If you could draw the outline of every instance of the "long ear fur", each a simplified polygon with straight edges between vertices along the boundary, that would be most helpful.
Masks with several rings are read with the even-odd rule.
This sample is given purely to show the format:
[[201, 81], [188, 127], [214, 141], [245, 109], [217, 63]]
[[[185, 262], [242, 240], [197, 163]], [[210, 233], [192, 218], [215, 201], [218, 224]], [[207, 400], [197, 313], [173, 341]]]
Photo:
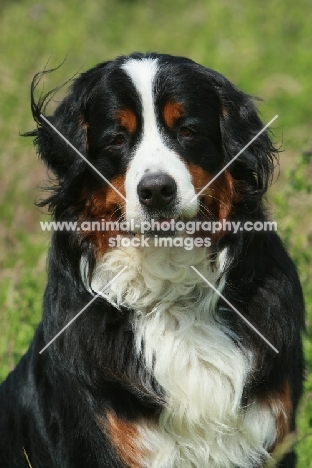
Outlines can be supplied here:
[[[242, 224], [247, 221], [254, 222], [258, 221], [263, 222], [267, 217], [263, 201], [263, 197], [272, 179], [274, 168], [277, 161], [278, 151], [271, 142], [266, 129], [228, 166], [227, 170], [234, 184], [237, 195], [231, 210], [231, 217]], [[212, 70], [207, 70], [209, 81], [213, 86], [219, 97], [220, 107], [219, 119], [225, 165], [233, 159], [264, 127], [258, 115], [257, 110], [251, 98], [239, 90], [223, 76]], [[231, 273], [231, 283], [236, 285], [231, 293], [235, 297], [235, 291], [238, 290], [238, 301], [243, 289], [246, 298], [248, 290], [252, 294], [250, 286], [254, 278], [255, 271], [260, 278], [265, 270], [265, 258], [268, 254], [268, 244], [270, 237], [276, 237], [275, 232], [268, 236], [263, 232], [242, 230], [236, 233], [228, 232], [220, 239], [218, 247], [221, 251], [226, 246], [228, 254], [228, 258], [226, 266]]]
[[[208, 71], [213, 74], [212, 79], [219, 97], [221, 106], [220, 121], [220, 126], [222, 138], [223, 152], [225, 156], [225, 165], [232, 159], [263, 129], [264, 125], [258, 116], [257, 109], [249, 96], [239, 90], [225, 78], [216, 72]], [[244, 209], [251, 213], [256, 211], [267, 188], [272, 179], [273, 172], [277, 159], [278, 151], [273, 145], [268, 135], [268, 131], [264, 131], [229, 167], [228, 170], [233, 178], [237, 181], [240, 188], [241, 199], [244, 204]]]
[[39, 155], [56, 177], [58, 185], [53, 185], [52, 189], [54, 194], [40, 203], [41, 206], [49, 204], [51, 209], [59, 202], [62, 194], [71, 183], [81, 176], [86, 164], [79, 156], [51, 127], [42, 117], [43, 114], [51, 123], [81, 154], [87, 157], [87, 127], [86, 116], [88, 105], [88, 101], [92, 95], [92, 90], [102, 74], [98, 72], [110, 62], [97, 65], [92, 69], [82, 74], [73, 82], [68, 94], [60, 103], [53, 115], [46, 117], [45, 112], [47, 105], [53, 97], [67, 82], [42, 96], [36, 101], [34, 93], [42, 77], [47, 73], [53, 72], [55, 69], [42, 71], [34, 76], [31, 86], [31, 108], [33, 117], [38, 127], [33, 131], [27, 133], [24, 135], [34, 137], [34, 142]]

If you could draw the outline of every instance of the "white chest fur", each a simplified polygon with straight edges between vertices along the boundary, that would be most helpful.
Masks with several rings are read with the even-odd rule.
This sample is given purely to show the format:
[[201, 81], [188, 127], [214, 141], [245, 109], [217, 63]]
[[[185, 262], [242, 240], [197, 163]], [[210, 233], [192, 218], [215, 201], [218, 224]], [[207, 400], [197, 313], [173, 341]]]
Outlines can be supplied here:
[[105, 255], [102, 262], [97, 266], [91, 285], [96, 293], [126, 265], [129, 266], [104, 293], [105, 298], [117, 306], [129, 307], [137, 313], [134, 325], [137, 353], [141, 354], [166, 394], [166, 406], [161, 413], [159, 423], [154, 426], [141, 426], [141, 444], [147, 454], [141, 465], [147, 468], [231, 468], [235, 467], [246, 468], [257, 467], [267, 455], [266, 448], [273, 444], [276, 435], [273, 415], [270, 409], [255, 403], [247, 408], [241, 408], [241, 397], [252, 366], [252, 357], [234, 343], [220, 316], [215, 317], [218, 295], [189, 267], [193, 265], [221, 291], [225, 281], [221, 266], [210, 258], [207, 250], [200, 248], [187, 251], [182, 248], [159, 249], [150, 247], [146, 249], [132, 248], [115, 250]]

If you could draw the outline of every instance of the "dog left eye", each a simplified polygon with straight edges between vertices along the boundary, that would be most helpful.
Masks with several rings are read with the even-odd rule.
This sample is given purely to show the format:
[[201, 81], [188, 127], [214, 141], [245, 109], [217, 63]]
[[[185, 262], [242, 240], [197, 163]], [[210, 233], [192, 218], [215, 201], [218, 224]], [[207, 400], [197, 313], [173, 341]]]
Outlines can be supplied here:
[[113, 144], [117, 146], [120, 146], [125, 143], [126, 139], [124, 135], [123, 134], [120, 134], [116, 135], [112, 141]]

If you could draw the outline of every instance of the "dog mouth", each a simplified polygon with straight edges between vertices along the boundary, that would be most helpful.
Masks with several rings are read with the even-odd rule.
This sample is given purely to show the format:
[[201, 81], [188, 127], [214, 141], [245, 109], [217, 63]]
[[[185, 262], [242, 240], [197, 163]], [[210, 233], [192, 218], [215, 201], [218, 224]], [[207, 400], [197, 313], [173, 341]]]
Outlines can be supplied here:
[[180, 216], [176, 217], [168, 216], [159, 216], [157, 217], [152, 217], [135, 223], [134, 229], [130, 231], [132, 235], [143, 235], [147, 237], [171, 237], [182, 236], [192, 229], [192, 231], [196, 232], [196, 227], [199, 223], [199, 219], [196, 217], [186, 217]]
[[150, 224], [150, 229], [149, 229], [145, 231], [145, 235], [148, 235], [152, 237], [158, 236], [161, 237], [174, 237], [176, 234], [176, 230], [175, 226], [176, 222], [177, 222], [175, 218], [165, 217], [160, 217], [157, 219], [151, 219]]

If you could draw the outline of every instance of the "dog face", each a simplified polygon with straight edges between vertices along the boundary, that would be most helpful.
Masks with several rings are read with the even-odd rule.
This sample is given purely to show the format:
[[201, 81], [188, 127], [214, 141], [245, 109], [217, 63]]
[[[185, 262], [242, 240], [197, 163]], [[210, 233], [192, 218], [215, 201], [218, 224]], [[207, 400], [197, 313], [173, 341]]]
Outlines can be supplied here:
[[[125, 180], [126, 196], [128, 200], [126, 207], [126, 219], [143, 220], [147, 218], [191, 218], [197, 215], [199, 210], [199, 200], [195, 197], [196, 193], [215, 171], [221, 168], [222, 158], [220, 130], [218, 123], [217, 103], [211, 90], [205, 86], [199, 76], [188, 63], [177, 63], [168, 68], [168, 64], [161, 65], [157, 59], [146, 59], [139, 61], [132, 59], [123, 64], [122, 69], [131, 79], [140, 103], [140, 126], [138, 142], [130, 152], [130, 161]], [[196, 180], [196, 175], [202, 178], [202, 183]]]
[[[202, 79], [200, 71], [186, 60], [173, 63], [165, 62], [158, 57], [138, 59], [132, 58], [117, 66], [101, 80], [97, 87], [89, 111], [88, 130], [89, 153], [92, 162], [100, 169], [104, 161], [109, 162], [114, 169], [111, 177], [124, 193], [128, 201], [125, 205], [121, 199], [116, 201], [127, 221], [134, 220], [136, 225], [145, 220], [164, 218], [192, 218], [198, 215], [200, 202], [195, 195], [221, 167], [223, 161], [218, 113], [218, 104], [211, 85]], [[212, 205], [213, 196], [219, 200], [220, 196], [212, 186], [202, 198], [204, 205]]]
[[[33, 111], [39, 123], [37, 139], [40, 154], [60, 180], [58, 192], [47, 202], [57, 207], [56, 214], [63, 215], [70, 205], [79, 220], [101, 219], [133, 221], [134, 231], [139, 228], [141, 222], [152, 220], [227, 219], [240, 211], [256, 213], [271, 174], [274, 150], [266, 133], [262, 134], [231, 166], [210, 183], [214, 177], [262, 128], [262, 124], [250, 99], [219, 74], [187, 59], [157, 54], [132, 54], [100, 65], [81, 75], [74, 83], [70, 92], [49, 120], [90, 162], [112, 185], [107, 185], [45, 124], [39, 118], [44, 99]], [[108, 248], [104, 235], [88, 234], [101, 254]], [[60, 205], [64, 207], [63, 213], [58, 212]]]

